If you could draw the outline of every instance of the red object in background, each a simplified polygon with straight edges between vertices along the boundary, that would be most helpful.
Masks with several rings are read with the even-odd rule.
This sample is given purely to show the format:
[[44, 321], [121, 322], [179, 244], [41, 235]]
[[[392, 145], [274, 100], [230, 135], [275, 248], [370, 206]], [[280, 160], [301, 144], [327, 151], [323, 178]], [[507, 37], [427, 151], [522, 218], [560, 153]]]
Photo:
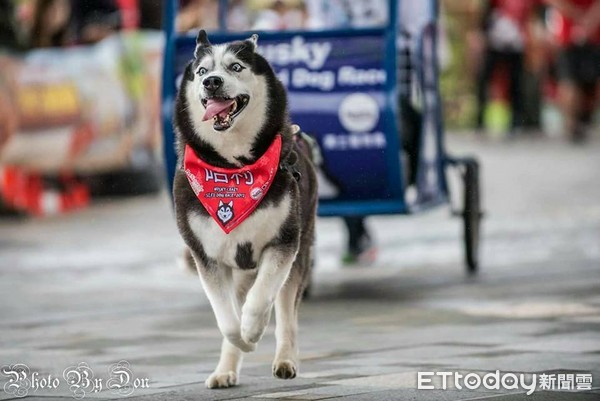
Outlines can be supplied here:
[[90, 195], [88, 187], [84, 184], [76, 180], [73, 176], [67, 175], [60, 176], [59, 181], [61, 188], [55, 188], [49, 189], [44, 187], [44, 179], [40, 174], [28, 173], [16, 167], [2, 167], [0, 171], [0, 196], [4, 204], [12, 209], [39, 216], [60, 214], [87, 206], [90, 201]]
[[139, 27], [140, 17], [139, 9], [137, 0], [118, 0], [117, 3], [121, 10], [123, 29], [128, 30], [135, 29]]
[[[555, 35], [559, 44], [563, 46], [566, 46], [574, 43], [575, 39], [573, 35], [574, 28], [577, 26], [576, 22], [557, 11], [555, 11], [555, 19], [553, 22]], [[567, 0], [580, 9], [589, 10], [594, 5], [597, 0]], [[591, 41], [596, 44], [600, 44], [600, 28], [598, 28], [591, 38]]]

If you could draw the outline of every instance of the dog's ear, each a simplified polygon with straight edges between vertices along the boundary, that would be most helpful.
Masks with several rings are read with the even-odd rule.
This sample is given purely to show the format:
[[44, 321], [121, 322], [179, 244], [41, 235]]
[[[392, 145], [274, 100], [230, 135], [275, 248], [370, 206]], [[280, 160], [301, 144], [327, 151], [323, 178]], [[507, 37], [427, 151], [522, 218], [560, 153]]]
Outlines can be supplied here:
[[200, 30], [197, 37], [196, 42], [196, 47], [194, 52], [194, 56], [197, 60], [202, 55], [204, 50], [208, 47], [212, 46], [208, 39], [207, 35], [205, 30]]
[[251, 47], [253, 51], [256, 51], [257, 46], [258, 36], [257, 34], [254, 34], [249, 38], [244, 41]]
[[198, 33], [198, 35], [196, 41], [197, 46], [211, 46], [211, 44], [208, 39], [206, 31], [203, 29], [201, 29]]
[[231, 208], [233, 208], [233, 201], [232, 201], [228, 203], [228, 206]]
[[219, 206], [218, 204], [219, 207], [223, 206], [223, 203], [220, 199], [219, 202]]

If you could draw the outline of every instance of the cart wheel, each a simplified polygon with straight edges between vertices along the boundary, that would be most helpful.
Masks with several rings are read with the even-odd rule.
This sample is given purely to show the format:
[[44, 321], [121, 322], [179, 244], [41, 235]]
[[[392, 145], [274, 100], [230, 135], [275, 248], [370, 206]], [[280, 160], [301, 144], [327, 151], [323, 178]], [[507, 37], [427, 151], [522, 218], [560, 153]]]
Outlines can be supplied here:
[[479, 257], [480, 227], [481, 214], [480, 199], [479, 166], [477, 160], [469, 160], [465, 163], [464, 184], [464, 208], [463, 212], [464, 228], [464, 239], [467, 273], [474, 274], [478, 271]]

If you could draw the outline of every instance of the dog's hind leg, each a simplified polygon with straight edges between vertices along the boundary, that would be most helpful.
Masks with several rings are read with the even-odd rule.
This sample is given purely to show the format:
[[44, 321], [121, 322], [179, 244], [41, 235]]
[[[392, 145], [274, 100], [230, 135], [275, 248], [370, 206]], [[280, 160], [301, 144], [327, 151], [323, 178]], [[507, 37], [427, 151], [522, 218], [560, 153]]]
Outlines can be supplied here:
[[297, 269], [293, 268], [290, 276], [278, 295], [275, 303], [276, 325], [276, 340], [277, 344], [276, 353], [272, 368], [274, 377], [284, 379], [291, 379], [297, 376], [298, 364], [297, 326], [299, 286], [301, 285], [301, 278]]

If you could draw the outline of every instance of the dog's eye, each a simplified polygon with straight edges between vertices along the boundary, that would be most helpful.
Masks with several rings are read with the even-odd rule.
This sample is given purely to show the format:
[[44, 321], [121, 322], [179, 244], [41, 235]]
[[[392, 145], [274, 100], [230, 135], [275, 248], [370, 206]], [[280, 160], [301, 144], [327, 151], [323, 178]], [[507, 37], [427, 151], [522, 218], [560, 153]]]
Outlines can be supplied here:
[[207, 71], [207, 69], [203, 67], [199, 68], [197, 72], [200, 76], [204, 75]]
[[238, 63], [234, 63], [230, 65], [229, 69], [235, 72], [240, 72], [245, 68]]

